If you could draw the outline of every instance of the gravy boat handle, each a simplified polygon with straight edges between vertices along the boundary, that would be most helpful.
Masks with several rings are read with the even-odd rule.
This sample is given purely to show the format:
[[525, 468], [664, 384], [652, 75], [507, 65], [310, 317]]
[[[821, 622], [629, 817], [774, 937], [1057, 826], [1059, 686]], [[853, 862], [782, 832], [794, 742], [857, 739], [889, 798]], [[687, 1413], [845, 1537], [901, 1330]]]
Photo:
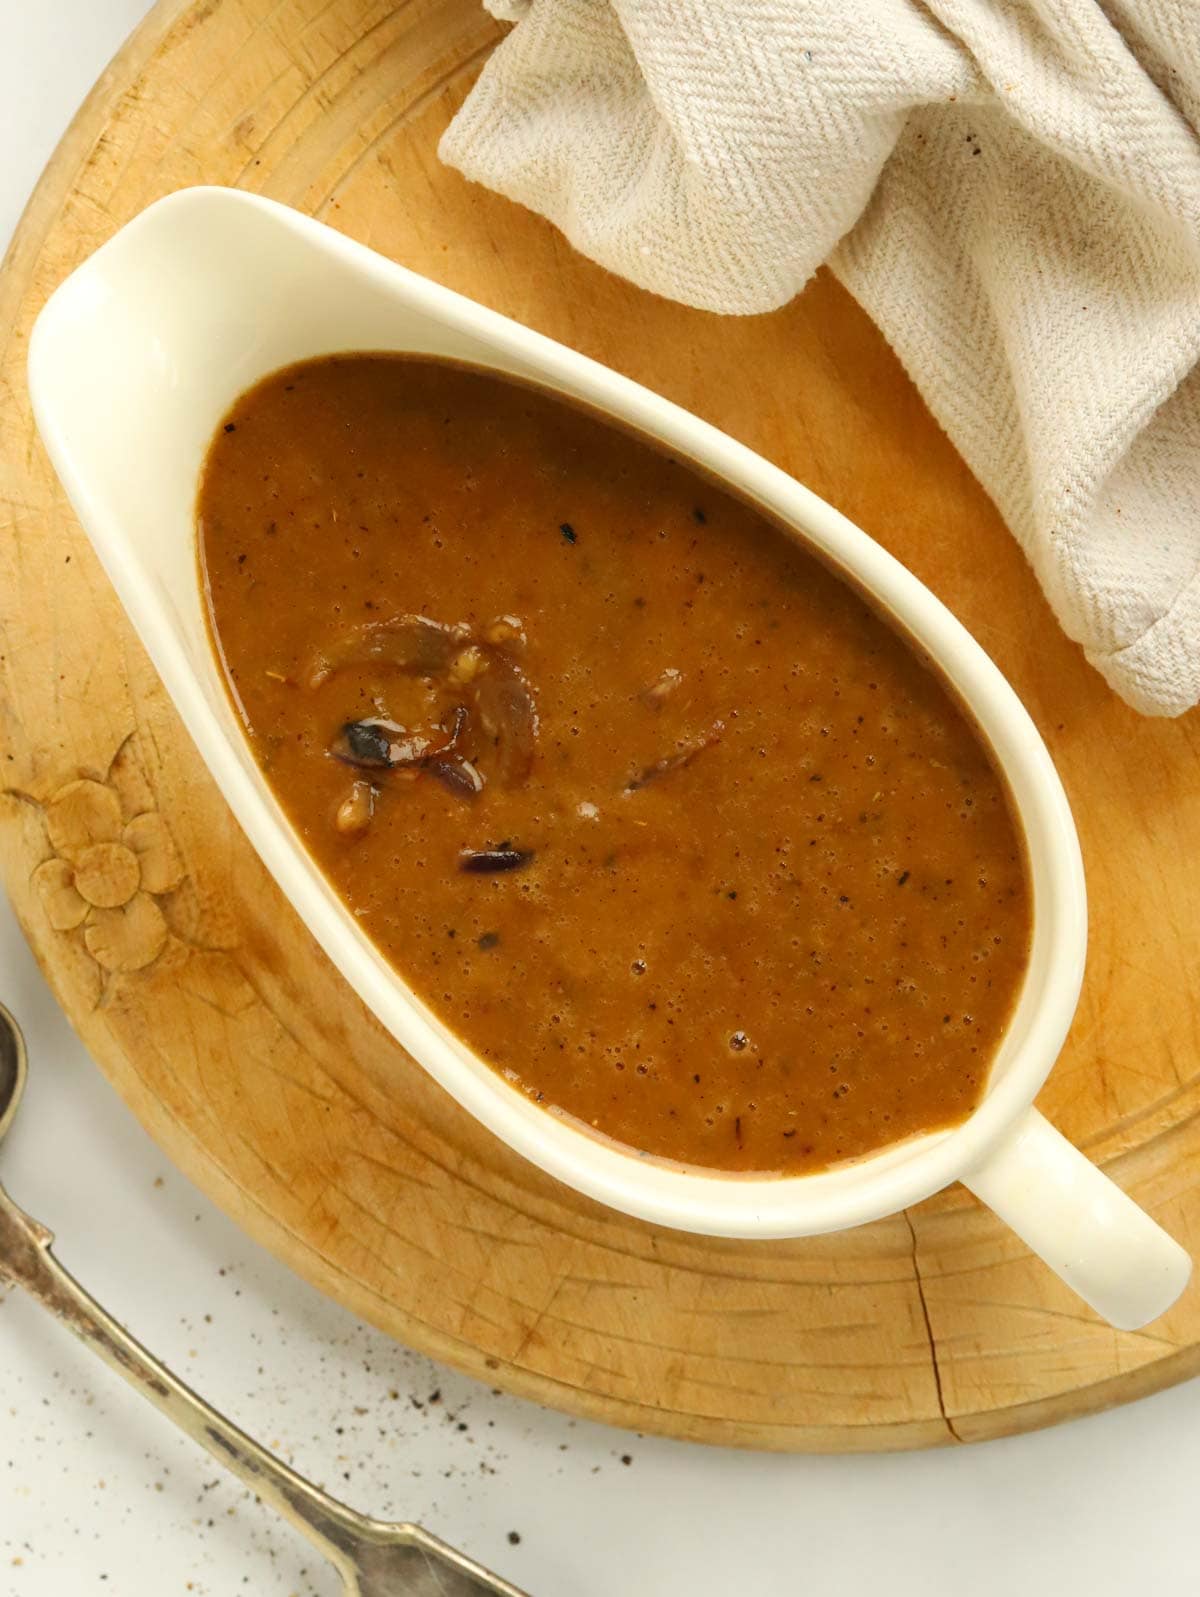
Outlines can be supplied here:
[[1193, 1264], [1186, 1251], [1035, 1109], [1030, 1108], [987, 1159], [959, 1179], [999, 1217], [1068, 1285], [1117, 1330], [1136, 1330], [1163, 1314], [1184, 1291]]

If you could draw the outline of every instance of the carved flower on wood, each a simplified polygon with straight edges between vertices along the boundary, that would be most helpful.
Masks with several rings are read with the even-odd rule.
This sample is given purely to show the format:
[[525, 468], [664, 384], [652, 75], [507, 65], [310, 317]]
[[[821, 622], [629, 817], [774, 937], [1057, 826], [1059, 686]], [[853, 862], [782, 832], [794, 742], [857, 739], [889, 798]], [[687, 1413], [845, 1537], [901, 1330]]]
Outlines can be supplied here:
[[119, 796], [107, 783], [84, 778], [65, 785], [45, 805], [45, 824], [55, 855], [38, 866], [32, 877], [51, 927], [64, 932], [81, 927], [88, 952], [106, 970], [113, 973], [137, 971], [155, 961], [167, 942], [168, 926], [156, 897], [176, 889], [186, 874], [165, 823], [159, 814], [149, 810], [124, 821]]

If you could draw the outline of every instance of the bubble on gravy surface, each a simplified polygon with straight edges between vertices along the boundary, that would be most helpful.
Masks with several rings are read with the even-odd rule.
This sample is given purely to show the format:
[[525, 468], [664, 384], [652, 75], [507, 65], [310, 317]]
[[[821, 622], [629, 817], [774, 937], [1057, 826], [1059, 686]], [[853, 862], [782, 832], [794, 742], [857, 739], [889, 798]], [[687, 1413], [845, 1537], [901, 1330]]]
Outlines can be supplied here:
[[383, 355], [345, 355], [288, 368], [241, 397], [215, 435], [197, 501], [201, 568], [219, 660], [261, 766], [314, 859], [396, 970], [469, 1046], [533, 1099], [616, 1141], [665, 1160], [730, 1172], [809, 1172], [962, 1119], [977, 1103], [1023, 979], [1031, 932], [1025, 849], [1005, 786], [976, 728], [936, 673], [855, 591], [754, 508], [643, 440], [541, 392], [443, 362]]

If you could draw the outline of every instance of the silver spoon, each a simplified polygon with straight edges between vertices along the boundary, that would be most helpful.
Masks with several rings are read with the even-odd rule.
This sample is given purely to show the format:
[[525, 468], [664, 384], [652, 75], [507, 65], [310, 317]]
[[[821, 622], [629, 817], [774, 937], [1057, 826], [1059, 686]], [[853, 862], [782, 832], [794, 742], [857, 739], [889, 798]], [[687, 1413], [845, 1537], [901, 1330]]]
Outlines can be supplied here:
[[[53, 1233], [19, 1209], [0, 1185], [0, 1279], [19, 1284], [171, 1420], [302, 1532], [339, 1573], [347, 1597], [520, 1597], [519, 1591], [415, 1524], [382, 1522], [363, 1516], [314, 1487], [217, 1412], [162, 1365], [98, 1305], [52, 1255]], [[23, 1035], [8, 1010], [0, 1003], [0, 1142], [14, 1119], [28, 1074]]]

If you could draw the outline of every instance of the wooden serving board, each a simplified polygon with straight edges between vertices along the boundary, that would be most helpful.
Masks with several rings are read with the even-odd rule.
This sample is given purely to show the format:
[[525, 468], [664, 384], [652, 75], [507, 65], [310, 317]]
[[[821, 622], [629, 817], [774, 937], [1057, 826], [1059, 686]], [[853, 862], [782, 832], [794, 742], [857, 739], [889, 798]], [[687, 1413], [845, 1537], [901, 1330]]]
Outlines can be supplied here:
[[579, 258], [549, 226], [440, 166], [436, 141], [501, 32], [471, 0], [165, 0], [107, 70], [63, 142], [25, 216], [0, 283], [0, 558], [3, 865], [9, 893], [56, 992], [101, 1066], [170, 1156], [238, 1221], [310, 1280], [401, 1340], [515, 1392], [588, 1416], [687, 1438], [781, 1449], [889, 1450], [1000, 1435], [1131, 1399], [1200, 1370], [1200, 1286], [1146, 1333], [1118, 1333], [1101, 1324], [961, 1189], [873, 1227], [819, 1240], [749, 1245], [653, 1231], [574, 1196], [511, 1155], [445, 1097], [363, 1011], [285, 903], [220, 801], [68, 509], [35, 437], [24, 381], [29, 327], [49, 292], [79, 261], [153, 198], [196, 181], [241, 185], [298, 206], [414, 268], [593, 355], [690, 407], [781, 464], [880, 538], [951, 604], [1015, 682], [1057, 757], [1082, 831], [1094, 915], [1088, 981], [1071, 1039], [1041, 1106], [1192, 1250], [1200, 1251], [1200, 869], [1200, 717], [1152, 723], [1122, 707], [1056, 626], [1015, 544], [865, 316], [825, 274], [784, 312], [725, 320], [644, 295]]

